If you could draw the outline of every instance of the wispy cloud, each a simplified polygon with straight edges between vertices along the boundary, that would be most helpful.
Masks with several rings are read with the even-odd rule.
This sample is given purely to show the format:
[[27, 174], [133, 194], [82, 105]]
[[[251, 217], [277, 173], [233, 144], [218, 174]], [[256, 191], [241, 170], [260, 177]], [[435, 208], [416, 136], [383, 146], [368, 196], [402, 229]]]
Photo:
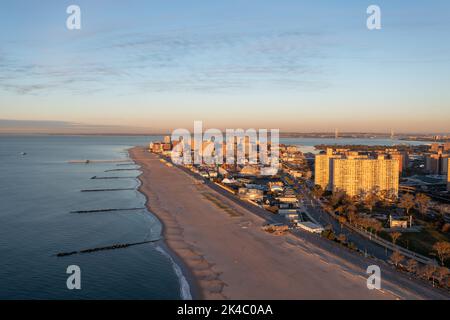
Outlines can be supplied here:
[[111, 134], [115, 133], [144, 134], [156, 133], [157, 132], [148, 127], [145, 128], [133, 126], [109, 125], [88, 124], [75, 122], [65, 121], [43, 120], [24, 120], [4, 119], [0, 119], [0, 134], [29, 133], [44, 134], [48, 133], [73, 134]]
[[67, 91], [74, 94], [83, 94], [106, 91], [118, 94], [150, 92], [182, 92], [186, 91], [231, 92], [244, 89], [250, 90], [268, 86], [275, 88], [303, 90], [316, 90], [328, 85], [324, 67], [317, 62], [325, 53], [324, 47], [329, 45], [321, 34], [295, 31], [273, 32], [234, 33], [209, 30], [205, 33], [186, 32], [170, 32], [162, 34], [128, 33], [115, 34], [101, 33], [85, 38], [76, 38], [76, 44], [64, 49], [64, 58], [54, 62], [31, 61], [26, 59], [13, 59], [5, 54], [0, 55], [0, 88], [20, 95], [47, 94], [56, 91]]

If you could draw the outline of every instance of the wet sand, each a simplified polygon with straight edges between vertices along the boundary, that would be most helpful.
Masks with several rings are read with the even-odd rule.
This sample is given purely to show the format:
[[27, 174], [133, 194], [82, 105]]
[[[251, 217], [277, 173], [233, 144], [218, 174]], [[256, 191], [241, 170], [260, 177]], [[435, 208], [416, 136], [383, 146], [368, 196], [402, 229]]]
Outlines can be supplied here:
[[308, 249], [308, 246], [291, 235], [275, 236], [261, 231], [264, 220], [232, 202], [210, 188], [198, 182], [191, 176], [176, 167], [170, 167], [160, 161], [160, 157], [149, 153], [143, 148], [132, 148], [129, 155], [140, 165], [143, 172], [139, 178], [142, 183], [140, 191], [147, 195], [147, 208], [163, 222], [163, 236], [167, 245], [183, 262], [195, 279], [194, 288], [198, 288], [198, 294], [193, 298], [216, 299], [396, 299], [394, 295], [388, 292], [367, 289], [366, 278], [361, 275], [366, 271], [341, 261], [337, 256], [324, 257]]

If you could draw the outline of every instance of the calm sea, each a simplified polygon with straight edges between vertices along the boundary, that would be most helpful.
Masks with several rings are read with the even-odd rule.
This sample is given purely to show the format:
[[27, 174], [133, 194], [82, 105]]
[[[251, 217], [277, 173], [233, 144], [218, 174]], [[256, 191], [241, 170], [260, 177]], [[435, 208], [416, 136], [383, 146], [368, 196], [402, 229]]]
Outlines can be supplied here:
[[[112, 208], [136, 208], [144, 206], [145, 198], [137, 190], [139, 170], [116, 170], [121, 169], [136, 169], [132, 164], [116, 163], [70, 164], [70, 160], [85, 159], [96, 160], [127, 159], [126, 148], [138, 145], [147, 145], [149, 141], [161, 138], [155, 137], [96, 136], [0, 136], [0, 299], [174, 299], [187, 298], [180, 288], [180, 270], [157, 244], [147, 244], [116, 250], [102, 251], [57, 258], [54, 254], [125, 243], [132, 243], [160, 238], [161, 225], [153, 215], [145, 210], [122, 212], [79, 214], [70, 211]], [[69, 265], [78, 265], [81, 269], [81, 290], [68, 290], [66, 286], [67, 277], [66, 270]], [[312, 145], [323, 143], [336, 143], [335, 139], [281, 139], [282, 143], [302, 145], [303, 151], [312, 151]], [[393, 145], [399, 141], [372, 139], [341, 139], [337, 143], [372, 144]], [[80, 192], [84, 189], [108, 189], [113, 188], [129, 188], [134, 190], [99, 192]], [[94, 176], [101, 177], [125, 177], [125, 179], [90, 179]]]
[[[110, 208], [129, 208], [144, 207], [145, 197], [135, 190], [107, 192], [79, 192], [83, 189], [136, 188], [139, 182], [135, 178], [140, 171], [104, 171], [129, 168], [134, 166], [119, 166], [115, 163], [89, 164], [69, 164], [68, 160], [81, 159], [127, 159], [126, 149], [135, 145], [144, 145], [156, 137], [75, 137], [49, 136], [45, 137], [0, 137], [0, 298], [41, 299], [57, 298], [64, 299], [80, 298], [121, 299], [177, 299], [181, 298], [179, 280], [169, 258], [159, 251], [155, 245], [149, 244], [121, 249], [56, 258], [55, 253], [113, 245], [119, 243], [130, 243], [160, 238], [161, 226], [157, 219], [145, 210], [124, 212], [81, 214], [70, 213], [71, 211]], [[81, 269], [81, 290], [68, 290], [66, 284], [68, 265], [78, 265]], [[109, 177], [132, 177], [124, 179], [90, 179], [94, 176]]]

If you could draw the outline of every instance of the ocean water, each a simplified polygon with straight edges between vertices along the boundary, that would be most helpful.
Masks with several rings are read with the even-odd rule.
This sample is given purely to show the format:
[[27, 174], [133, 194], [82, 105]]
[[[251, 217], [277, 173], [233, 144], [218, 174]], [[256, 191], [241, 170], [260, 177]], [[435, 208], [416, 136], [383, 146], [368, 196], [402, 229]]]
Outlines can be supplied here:
[[[189, 287], [182, 275], [181, 270], [158, 244], [146, 244], [117, 250], [101, 251], [58, 258], [54, 254], [124, 243], [130, 243], [159, 239], [161, 231], [161, 223], [147, 210], [84, 214], [69, 213], [73, 211], [112, 208], [135, 208], [144, 206], [145, 197], [137, 191], [139, 170], [109, 171], [119, 169], [133, 169], [137, 166], [109, 163], [71, 164], [70, 160], [85, 159], [96, 160], [127, 159], [126, 148], [138, 145], [146, 145], [152, 140], [157, 140], [161, 137], [92, 136], [0, 136], [0, 299], [174, 299], [189, 298]], [[313, 145], [324, 143], [382, 144], [389, 145], [406, 142], [402, 141], [371, 139], [281, 139], [281, 143], [300, 145], [303, 151], [314, 151]], [[67, 277], [66, 270], [69, 265], [78, 265], [81, 269], [81, 290], [68, 290], [66, 284]], [[80, 192], [84, 189], [100, 189], [130, 188], [134, 190], [102, 192]], [[90, 179], [94, 176], [103, 177], [128, 177], [125, 179]]]
[[[105, 192], [79, 192], [84, 189], [121, 188], [137, 188], [138, 179], [92, 180], [92, 176], [113, 176], [136, 177], [140, 171], [104, 171], [125, 168], [134, 168], [135, 166], [119, 166], [115, 163], [89, 164], [68, 164], [69, 159], [127, 159], [126, 149], [135, 145], [146, 145], [153, 137], [97, 137], [37, 136], [33, 137], [0, 137], [0, 299], [181, 299], [180, 280], [170, 258], [161, 252], [156, 244], [147, 244], [121, 249], [55, 258], [56, 253], [113, 245], [119, 243], [131, 243], [160, 238], [161, 225], [157, 219], [145, 210], [124, 212], [77, 214], [69, 211], [111, 208], [129, 208], [144, 207], [145, 197], [136, 190]], [[68, 290], [66, 284], [67, 277], [66, 270], [69, 265], [78, 265], [81, 269], [81, 290]], [[28, 153], [22, 157], [21, 152]]]

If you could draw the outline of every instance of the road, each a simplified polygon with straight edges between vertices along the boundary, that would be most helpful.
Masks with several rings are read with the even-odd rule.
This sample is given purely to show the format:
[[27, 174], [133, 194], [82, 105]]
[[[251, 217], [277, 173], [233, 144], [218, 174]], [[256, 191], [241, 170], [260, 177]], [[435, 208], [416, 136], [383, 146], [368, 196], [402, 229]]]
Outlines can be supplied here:
[[[294, 235], [300, 245], [305, 244], [311, 250], [312, 254], [320, 255], [322, 251], [335, 256], [340, 265], [344, 270], [346, 264], [356, 266], [361, 269], [360, 277], [368, 278], [365, 271], [369, 265], [378, 265], [382, 271], [382, 290], [392, 293], [400, 298], [411, 299], [450, 299], [450, 294], [446, 291], [434, 288], [427, 282], [412, 278], [408, 275], [397, 270], [391, 265], [386, 262], [386, 254], [384, 249], [365, 238], [354, 234], [347, 230], [341, 231], [346, 234], [349, 240], [353, 242], [360, 248], [367, 249], [367, 252], [376, 257], [365, 256], [340, 245], [337, 243], [324, 238], [319, 235], [310, 233], [299, 229], [293, 229], [288, 232]], [[269, 223], [286, 223], [284, 217], [273, 214], [262, 208], [241, 200], [235, 195], [186, 168], [182, 166], [176, 166], [191, 176], [245, 209], [262, 218]], [[325, 225], [331, 223], [336, 231], [341, 229], [337, 222], [324, 212], [320, 211], [313, 206], [307, 205], [308, 212]]]
[[324, 226], [331, 225], [336, 235], [339, 234], [344, 234], [347, 240], [355, 244], [356, 247], [367, 255], [386, 261], [387, 261], [392, 253], [389, 249], [379, 245], [362, 236], [357, 234], [345, 227], [341, 227], [338, 221], [322, 210], [317, 200], [313, 199], [305, 189], [298, 182], [294, 185], [299, 189], [297, 189], [303, 197], [303, 204], [307, 212], [318, 222]]
[[[389, 262], [390, 257], [395, 249], [391, 243], [383, 244], [385, 241], [373, 235], [373, 239], [366, 237], [371, 235], [368, 232], [366, 236], [362, 235], [351, 228], [347, 225], [341, 226], [339, 222], [322, 209], [321, 203], [312, 196], [309, 190], [298, 183], [298, 181], [294, 181], [296, 190], [302, 195], [305, 209], [314, 219], [324, 225], [331, 225], [335, 233], [337, 234], [341, 233], [345, 235], [347, 239], [353, 243], [356, 247], [367, 255]], [[407, 257], [412, 257], [411, 255], [415, 256], [417, 260], [423, 263], [433, 263], [433, 260], [402, 248], [397, 249]]]

